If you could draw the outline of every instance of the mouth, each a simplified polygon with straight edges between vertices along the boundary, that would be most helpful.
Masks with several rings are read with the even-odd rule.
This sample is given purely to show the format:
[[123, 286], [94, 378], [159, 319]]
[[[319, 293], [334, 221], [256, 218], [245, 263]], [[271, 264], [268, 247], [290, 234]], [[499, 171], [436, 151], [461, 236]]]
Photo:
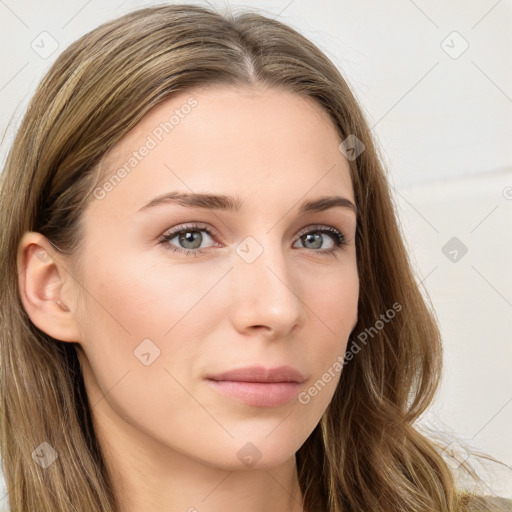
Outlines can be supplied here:
[[206, 379], [211, 387], [217, 392], [254, 407], [274, 407], [286, 404], [297, 395], [305, 379], [298, 370], [290, 366], [282, 366], [268, 369], [262, 366], [255, 366], [237, 369], [214, 375], [210, 375]]

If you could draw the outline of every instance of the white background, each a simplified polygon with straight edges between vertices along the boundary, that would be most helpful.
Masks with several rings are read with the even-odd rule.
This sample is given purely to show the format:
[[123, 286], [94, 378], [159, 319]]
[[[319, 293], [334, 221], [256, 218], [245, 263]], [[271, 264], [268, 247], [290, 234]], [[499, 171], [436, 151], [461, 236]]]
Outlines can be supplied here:
[[[398, 0], [386, 1], [287, 0], [272, 2], [228, 2], [232, 10], [251, 8], [290, 24], [316, 43], [337, 65], [360, 101], [384, 158], [404, 233], [419, 280], [430, 297], [441, 326], [445, 348], [445, 373], [437, 399], [420, 424], [451, 436], [506, 463], [504, 467], [495, 465], [482, 475], [487, 480], [487, 493], [512, 498], [512, 345], [512, 240], [512, 60], [510, 56], [512, 9], [511, 0], [454, 1]], [[14, 131], [37, 84], [58, 54], [77, 38], [102, 23], [146, 4], [133, 0], [109, 2], [94, 0], [48, 1], [0, 0], [0, 134], [6, 136], [0, 149], [0, 164], [4, 162]], [[55, 52], [43, 59], [33, 48], [45, 30], [59, 43]], [[453, 263], [441, 250], [453, 236], [467, 247], [467, 253]], [[211, 1], [222, 10], [228, 3]]]

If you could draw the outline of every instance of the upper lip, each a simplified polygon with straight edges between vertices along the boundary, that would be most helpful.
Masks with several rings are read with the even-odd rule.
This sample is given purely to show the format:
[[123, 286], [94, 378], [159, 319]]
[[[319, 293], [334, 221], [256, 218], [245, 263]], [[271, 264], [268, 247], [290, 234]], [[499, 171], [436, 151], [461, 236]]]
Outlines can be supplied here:
[[265, 383], [290, 382], [302, 383], [305, 380], [302, 374], [295, 368], [287, 365], [271, 368], [266, 368], [263, 366], [253, 366], [235, 369], [218, 374], [206, 376], [208, 380], [225, 381], [258, 382]]

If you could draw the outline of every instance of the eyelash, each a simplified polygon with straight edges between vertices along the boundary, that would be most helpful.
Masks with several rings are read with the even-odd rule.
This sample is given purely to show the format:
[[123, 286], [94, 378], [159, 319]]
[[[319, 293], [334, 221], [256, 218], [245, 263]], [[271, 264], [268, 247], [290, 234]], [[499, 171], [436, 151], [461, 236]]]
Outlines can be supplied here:
[[[213, 228], [198, 224], [193, 223], [179, 227], [165, 234], [160, 238], [160, 242], [164, 247], [167, 250], [183, 254], [186, 256], [192, 255], [197, 257], [199, 254], [203, 254], [209, 251], [197, 249], [193, 250], [180, 248], [171, 245], [167, 243], [181, 233], [189, 231], [206, 231], [211, 238], [217, 237], [218, 233]], [[314, 233], [325, 233], [331, 235], [335, 245], [332, 249], [312, 251], [327, 256], [336, 256], [336, 253], [342, 249], [346, 242], [344, 234], [332, 227], [322, 226], [310, 226], [307, 231], [300, 232], [299, 238], [307, 234]]]

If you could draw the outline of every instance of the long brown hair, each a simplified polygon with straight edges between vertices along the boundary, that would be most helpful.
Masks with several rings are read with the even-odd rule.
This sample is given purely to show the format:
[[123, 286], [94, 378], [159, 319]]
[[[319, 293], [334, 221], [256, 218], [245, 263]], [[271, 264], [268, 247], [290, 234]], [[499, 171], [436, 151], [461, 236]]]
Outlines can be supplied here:
[[[210, 84], [249, 85], [259, 83], [287, 90], [316, 100], [332, 118], [342, 140], [355, 135], [365, 150], [349, 163], [358, 213], [356, 248], [360, 281], [359, 318], [347, 351], [354, 355], [344, 366], [336, 392], [322, 419], [295, 456], [306, 511], [408, 511], [413, 512], [466, 510], [469, 498], [458, 491], [451, 470], [440, 453], [440, 446], [417, 430], [413, 423], [432, 401], [440, 379], [442, 352], [440, 333], [431, 306], [426, 302], [411, 268], [395, 213], [384, 169], [361, 109], [340, 72], [317, 47], [290, 27], [256, 13], [222, 14], [195, 5], [163, 5], [139, 10], [105, 24], [80, 38], [61, 54], [41, 82], [29, 106], [10, 151], [1, 178], [0, 226], [0, 265], [2, 288], [0, 299], [0, 447], [11, 512], [118, 511], [116, 497], [95, 435], [75, 344], [56, 341], [33, 325], [23, 308], [18, 289], [16, 251], [23, 233], [34, 230], [47, 237], [57, 252], [78, 256], [83, 238], [82, 215], [97, 183], [100, 160], [149, 110], [174, 93]], [[45, 469], [34, 462], [33, 452], [45, 441], [59, 454], [55, 463]], [[362, 337], [395, 304], [400, 311], [365, 344]]]

